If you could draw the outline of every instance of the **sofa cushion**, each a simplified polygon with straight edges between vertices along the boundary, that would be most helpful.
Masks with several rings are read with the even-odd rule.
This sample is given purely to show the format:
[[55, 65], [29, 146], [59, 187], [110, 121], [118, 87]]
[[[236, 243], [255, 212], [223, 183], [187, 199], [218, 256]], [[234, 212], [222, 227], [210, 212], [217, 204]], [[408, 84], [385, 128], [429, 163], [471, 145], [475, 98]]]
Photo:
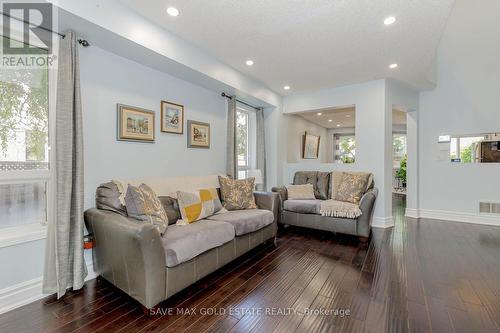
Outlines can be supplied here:
[[223, 209], [223, 208], [218, 195], [217, 189], [213, 188], [211, 189], [199, 189], [201, 190], [187, 192], [183, 191], [177, 191], [178, 203], [182, 218], [176, 222], [179, 225], [186, 225], [205, 218], [214, 214]]
[[317, 171], [299, 171], [295, 173], [293, 183], [295, 185], [312, 184], [316, 189], [317, 183]]
[[322, 200], [286, 200], [284, 203], [284, 210], [285, 210], [298, 213], [307, 214], [319, 214], [320, 210], [320, 207]]
[[173, 267], [190, 260], [206, 251], [222, 245], [234, 239], [235, 233], [233, 225], [225, 222], [209, 220], [201, 220], [185, 226], [173, 225], [169, 226], [165, 234], [163, 235], [162, 240], [165, 251], [167, 267]]
[[252, 177], [250, 178], [239, 180], [226, 177], [219, 177], [220, 189], [221, 195], [223, 202], [224, 207], [228, 210], [236, 210], [253, 209], [257, 208], [255, 202], [253, 193], [255, 186], [255, 178]]
[[317, 184], [315, 192], [315, 195], [316, 199], [326, 200], [328, 197], [329, 192], [330, 172], [318, 172], [317, 175]]
[[223, 221], [231, 224], [234, 228], [236, 236], [240, 236], [248, 233], [256, 231], [270, 224], [274, 221], [274, 215], [271, 211], [259, 209], [254, 209], [250, 210], [229, 211], [224, 213], [213, 215], [207, 218], [208, 219], [216, 221]]
[[163, 235], [168, 225], [168, 218], [161, 202], [158, 198], [153, 190], [147, 184], [142, 184], [138, 187], [128, 185], [127, 191], [125, 197], [126, 207], [128, 216], [141, 221], [145, 221], [153, 224], [158, 230]]
[[96, 208], [104, 210], [112, 211], [124, 216], [127, 216], [126, 206], [121, 202], [120, 198], [121, 194], [116, 184], [112, 181], [100, 185], [97, 189], [95, 198], [96, 200]]
[[334, 200], [348, 202], [358, 204], [363, 194], [366, 192], [370, 175], [369, 173], [358, 173], [344, 172], [341, 180], [340, 185], [336, 193]]
[[181, 216], [177, 199], [174, 198], [169, 196], [160, 196], [158, 197], [163, 206], [168, 218], [168, 225], [175, 224], [180, 218], [181, 220]]

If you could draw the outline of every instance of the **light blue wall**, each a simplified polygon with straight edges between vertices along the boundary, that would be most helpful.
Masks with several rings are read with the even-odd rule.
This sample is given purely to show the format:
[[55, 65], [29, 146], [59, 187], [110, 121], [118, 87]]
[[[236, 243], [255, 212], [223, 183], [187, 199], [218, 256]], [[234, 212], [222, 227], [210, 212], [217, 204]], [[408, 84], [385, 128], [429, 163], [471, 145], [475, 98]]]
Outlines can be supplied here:
[[[225, 172], [226, 100], [217, 93], [149, 68], [95, 47], [80, 49], [82, 94], [84, 118], [85, 206], [90, 207], [94, 205], [95, 188], [101, 183], [113, 179], [131, 179], [152, 176], [203, 175]], [[185, 105], [185, 121], [192, 120], [207, 122], [211, 124], [211, 149], [187, 149], [187, 128], [184, 135], [179, 135], [160, 132], [160, 103], [161, 99]], [[151, 110], [156, 113], [155, 124], [156, 140], [154, 144], [116, 141], [117, 103], [135, 106]]]
[[[80, 54], [81, 84], [84, 124], [85, 198], [85, 207], [93, 207], [95, 189], [100, 183], [114, 178], [127, 179], [149, 176], [201, 175], [224, 172], [225, 162], [226, 100], [217, 93], [144, 66], [95, 47], [79, 48]], [[43, 273], [45, 239], [0, 249], [0, 290], [14, 285], [41, 277]], [[185, 118], [211, 123], [211, 149], [187, 149], [187, 141], [186, 128], [184, 135], [160, 133], [160, 99], [162, 99], [185, 105]], [[156, 144], [116, 141], [116, 103], [128, 104], [156, 111]], [[87, 262], [91, 259], [91, 253], [87, 251], [85, 255]]]

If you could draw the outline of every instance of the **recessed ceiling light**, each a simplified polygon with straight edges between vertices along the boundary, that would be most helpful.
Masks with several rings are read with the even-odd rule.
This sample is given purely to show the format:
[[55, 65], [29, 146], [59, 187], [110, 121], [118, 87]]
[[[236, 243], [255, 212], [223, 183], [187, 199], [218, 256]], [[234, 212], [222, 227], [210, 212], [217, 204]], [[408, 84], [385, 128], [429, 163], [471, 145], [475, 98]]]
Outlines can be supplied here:
[[350, 118], [352, 116], [348, 114], [348, 115], [345, 116], [348, 118]]
[[328, 122], [332, 122], [334, 120], [330, 119], [329, 118]]
[[175, 17], [179, 15], [179, 10], [174, 7], [168, 7], [167, 9], [167, 13], [171, 16]]
[[319, 112], [318, 111], [317, 116], [321, 116], [322, 114], [323, 113]]
[[254, 61], [252, 60], [247, 60], [246, 63], [247, 66], [252, 66], [254, 63]]
[[335, 126], [339, 127], [342, 125], [338, 124]]
[[387, 25], [391, 25], [395, 23], [396, 22], [396, 18], [394, 16], [390, 16], [384, 19], [384, 24]]
[[392, 63], [394, 64], [390, 64], [389, 67], [391, 69], [395, 69], [399, 66], [398, 65], [397, 63]]
[[290, 90], [291, 87], [287, 85], [282, 88], [285, 90]]

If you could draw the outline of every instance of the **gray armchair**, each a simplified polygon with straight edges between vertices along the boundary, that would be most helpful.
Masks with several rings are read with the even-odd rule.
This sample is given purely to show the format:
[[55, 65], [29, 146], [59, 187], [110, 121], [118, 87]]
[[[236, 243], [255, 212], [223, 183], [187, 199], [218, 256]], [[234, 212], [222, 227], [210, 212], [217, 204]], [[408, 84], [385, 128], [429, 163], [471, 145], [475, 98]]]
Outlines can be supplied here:
[[[325, 216], [321, 216], [318, 209], [312, 207], [308, 210], [296, 208], [286, 204], [288, 197], [286, 187], [273, 187], [271, 191], [278, 194], [280, 201], [278, 223], [285, 225], [291, 225], [353, 235], [361, 237], [362, 240], [367, 240], [370, 234], [373, 216], [374, 206], [378, 193], [378, 189], [374, 187], [369, 188], [361, 199], [359, 205], [362, 215], [355, 219], [344, 218]], [[320, 172], [297, 172], [294, 178], [294, 184], [300, 184], [305, 182], [313, 184], [316, 193], [331, 193], [331, 183], [323, 181], [328, 173]], [[304, 203], [304, 205], [315, 205], [319, 207], [321, 201], [325, 199], [323, 194], [320, 199], [316, 196], [317, 199]], [[315, 180], [322, 180], [320, 183]]]

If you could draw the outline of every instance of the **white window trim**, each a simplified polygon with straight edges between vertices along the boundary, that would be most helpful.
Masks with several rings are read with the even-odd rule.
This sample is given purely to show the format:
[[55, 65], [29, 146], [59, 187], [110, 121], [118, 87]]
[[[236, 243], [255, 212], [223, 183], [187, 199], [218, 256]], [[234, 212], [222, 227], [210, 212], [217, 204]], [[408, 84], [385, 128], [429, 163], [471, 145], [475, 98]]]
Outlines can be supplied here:
[[[0, 172], [0, 184], [28, 182], [39, 180], [43, 180], [47, 182], [47, 191], [46, 195], [47, 205], [47, 220], [43, 223], [36, 222], [12, 227], [0, 228], [0, 248], [26, 243], [46, 238], [47, 230], [47, 224], [53, 221], [55, 209], [55, 168], [55, 150], [50, 148], [55, 147], [55, 120], [57, 81], [57, 68], [48, 68], [48, 74], [49, 94], [48, 98], [49, 110], [49, 132], [48, 136], [49, 156], [49, 170], [37, 170]], [[14, 34], [16, 39], [22, 36], [21, 29], [11, 28], [11, 30]], [[57, 54], [59, 43], [58, 38], [54, 38], [53, 53]], [[0, 30], [4, 26], [0, 24]]]
[[16, 245], [34, 241], [46, 238], [47, 226], [40, 223], [32, 223], [19, 226], [3, 228], [0, 231], [0, 248], [2, 248]]
[[237, 106], [237, 112], [247, 113], [247, 128], [248, 126], [247, 135], [247, 166], [238, 166], [236, 171], [245, 171], [248, 176], [248, 171], [256, 168], [256, 115], [255, 110], [248, 107], [240, 103]]

